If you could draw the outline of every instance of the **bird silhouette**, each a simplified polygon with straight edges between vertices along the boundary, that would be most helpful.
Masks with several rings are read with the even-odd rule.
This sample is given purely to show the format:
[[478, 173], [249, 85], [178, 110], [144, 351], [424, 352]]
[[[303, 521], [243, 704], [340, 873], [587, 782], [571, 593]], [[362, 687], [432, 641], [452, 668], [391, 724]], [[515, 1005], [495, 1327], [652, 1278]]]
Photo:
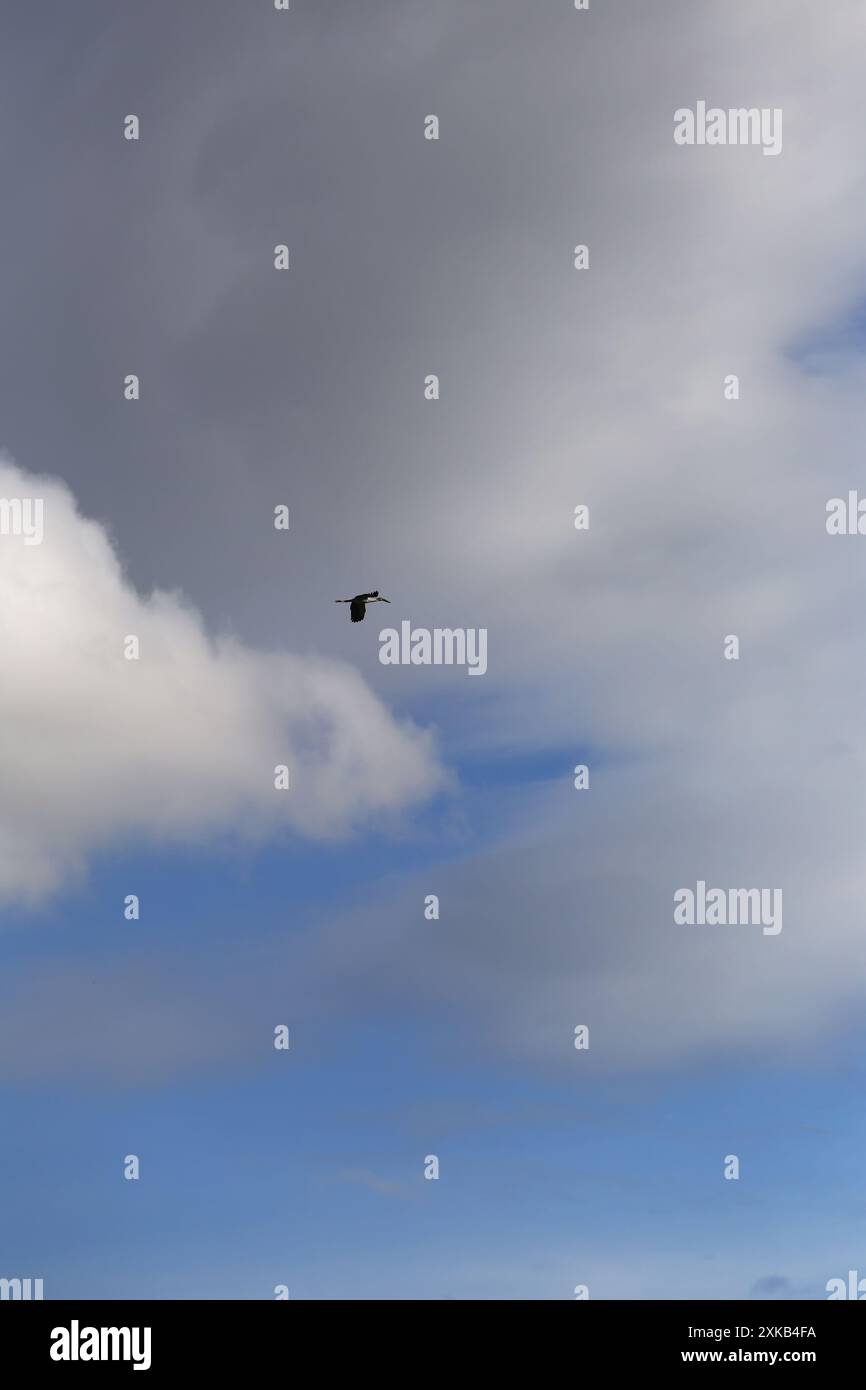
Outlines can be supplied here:
[[339, 599], [334, 602], [350, 604], [350, 617], [353, 624], [362, 621], [365, 616], [367, 603], [390, 602], [387, 598], [381, 597], [378, 590], [360, 594], [350, 599]]

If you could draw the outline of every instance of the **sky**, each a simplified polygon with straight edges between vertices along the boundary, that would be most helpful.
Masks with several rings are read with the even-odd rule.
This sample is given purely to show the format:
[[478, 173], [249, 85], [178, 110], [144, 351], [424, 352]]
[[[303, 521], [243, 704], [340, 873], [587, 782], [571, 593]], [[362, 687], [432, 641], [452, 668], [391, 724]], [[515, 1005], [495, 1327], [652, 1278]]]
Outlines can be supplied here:
[[[0, 6], [0, 153], [5, 249], [0, 280], [0, 499], [40, 498], [45, 535], [0, 534], [0, 1090], [0, 1278], [41, 1278], [53, 1298], [446, 1299], [824, 1299], [828, 1280], [866, 1271], [862, 1089], [865, 1034], [863, 538], [827, 534], [827, 501], [863, 487], [866, 359], [866, 14], [857, 0], [604, 2], [579, 13], [567, 0], [294, 0], [286, 13], [267, 0], [19, 5]], [[698, 104], [780, 110], [783, 148], [676, 144], [675, 112]], [[382, 664], [379, 633], [402, 624], [487, 632], [487, 667]], [[702, 882], [724, 890], [781, 889], [782, 926], [676, 923], [673, 894]], [[355, 625], [333, 600], [376, 588], [392, 600]]]

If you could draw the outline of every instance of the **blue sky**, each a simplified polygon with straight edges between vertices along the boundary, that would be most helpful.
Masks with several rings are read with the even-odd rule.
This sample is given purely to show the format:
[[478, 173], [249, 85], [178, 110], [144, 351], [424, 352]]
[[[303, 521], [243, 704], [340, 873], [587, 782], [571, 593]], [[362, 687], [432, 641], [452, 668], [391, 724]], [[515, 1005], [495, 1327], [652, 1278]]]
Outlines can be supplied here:
[[[255, 1046], [234, 1066], [202, 1064], [191, 1077], [146, 1082], [6, 1084], [2, 1186], [17, 1196], [3, 1216], [5, 1266], [45, 1278], [48, 1297], [268, 1298], [284, 1282], [294, 1298], [570, 1298], [575, 1284], [588, 1283], [591, 1297], [749, 1297], [763, 1278], [784, 1278], [783, 1296], [820, 1297], [825, 1280], [847, 1270], [853, 1240], [866, 1220], [857, 1155], [863, 1144], [862, 1119], [852, 1126], [852, 1108], [862, 1082], [855, 1034], [832, 1066], [685, 1066], [648, 1077], [586, 1078], [579, 1052], [556, 1074], [473, 1055], [411, 1010], [358, 1010], [332, 1017], [313, 1041], [293, 1026], [290, 1053], [273, 1051], [267, 1014]], [[95, 865], [86, 889], [43, 916], [38, 933], [21, 917], [3, 937], [4, 956], [17, 964], [75, 956], [102, 962], [183, 950], [184, 987], [194, 994], [202, 971], [210, 978], [224, 946], [271, 931], [286, 939], [307, 931], [318, 914], [363, 896], [381, 873], [420, 863], [434, 882], [442, 849], [412, 842], [403, 855], [380, 846], [249, 854], [242, 865], [214, 854], [117, 857]], [[124, 923], [118, 904], [132, 883], [142, 898], [142, 921]], [[723, 1158], [734, 1151], [742, 1161], [740, 1182], [722, 1181]], [[436, 935], [446, 924], [425, 922], [419, 907], [405, 931]], [[124, 1181], [121, 1162], [129, 1152], [141, 1158], [141, 1180]], [[428, 1153], [440, 1158], [440, 1180], [422, 1178]], [[63, 1052], [68, 1021], [59, 1020], [51, 1048]], [[468, 791], [467, 819], [487, 793]], [[500, 781], [514, 788], [514, 772], [504, 759]]]
[[[827, 1281], [865, 1267], [861, 1097], [866, 1001], [866, 748], [862, 622], [866, 543], [826, 532], [827, 500], [862, 488], [866, 109], [863, 6], [774, 0], [532, 5], [520, 0], [300, 0], [286, 13], [229, 0], [69, 5], [11, 6], [0, 64], [5, 253], [0, 294], [0, 497], [45, 500], [44, 544], [0, 526], [0, 1083], [0, 1277], [44, 1278], [47, 1297], [271, 1297], [278, 1283], [299, 1298], [564, 1298], [585, 1283], [592, 1298], [823, 1296]], [[781, 111], [783, 150], [677, 145], [673, 113], [700, 101]], [[379, 662], [379, 629], [400, 623], [487, 631], [488, 672]], [[695, 883], [784, 894], [784, 930], [675, 925], [673, 894]], [[334, 599], [377, 587], [393, 605], [354, 626]], [[123, 1180], [124, 1155], [140, 1157], [140, 1180]], [[293, 1046], [276, 1053], [272, 1030], [285, 1023]], [[289, 793], [274, 792], [275, 766], [292, 773]], [[589, 790], [572, 787], [577, 763], [590, 767]], [[140, 117], [140, 140], [124, 139], [126, 114]], [[140, 896], [140, 921], [122, 916], [129, 893]]]

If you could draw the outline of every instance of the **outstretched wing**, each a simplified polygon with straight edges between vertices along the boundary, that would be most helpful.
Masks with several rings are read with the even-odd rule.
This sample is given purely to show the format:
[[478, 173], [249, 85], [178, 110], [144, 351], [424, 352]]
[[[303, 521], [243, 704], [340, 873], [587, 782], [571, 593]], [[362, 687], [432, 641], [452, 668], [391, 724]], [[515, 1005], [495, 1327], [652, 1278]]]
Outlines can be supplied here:
[[368, 595], [360, 595], [352, 599], [350, 607], [350, 618], [353, 623], [362, 621], [365, 617], [366, 605], [365, 601]]

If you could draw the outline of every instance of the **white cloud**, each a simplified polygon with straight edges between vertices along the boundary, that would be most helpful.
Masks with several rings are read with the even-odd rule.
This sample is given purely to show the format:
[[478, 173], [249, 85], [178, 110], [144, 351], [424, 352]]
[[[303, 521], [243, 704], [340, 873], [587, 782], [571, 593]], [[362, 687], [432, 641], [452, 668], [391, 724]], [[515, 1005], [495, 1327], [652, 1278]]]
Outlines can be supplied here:
[[[0, 787], [0, 896], [33, 899], [82, 869], [89, 853], [128, 837], [186, 839], [229, 832], [260, 837], [286, 828], [319, 837], [337, 836], [373, 816], [391, 813], [434, 792], [443, 779], [428, 735], [408, 723], [397, 723], [352, 667], [333, 661], [254, 650], [234, 639], [209, 637], [198, 614], [179, 595], [160, 592], [142, 598], [129, 586], [103, 526], [81, 516], [68, 489], [55, 479], [34, 477], [7, 459], [0, 461], [0, 498], [42, 498], [44, 506], [44, 540], [28, 545], [20, 534], [0, 535]], [[290, 767], [290, 791], [274, 790], [274, 767], [282, 763]], [[140, 660], [124, 659], [124, 638], [139, 638]], [[330, 594], [321, 597], [330, 618]]]

